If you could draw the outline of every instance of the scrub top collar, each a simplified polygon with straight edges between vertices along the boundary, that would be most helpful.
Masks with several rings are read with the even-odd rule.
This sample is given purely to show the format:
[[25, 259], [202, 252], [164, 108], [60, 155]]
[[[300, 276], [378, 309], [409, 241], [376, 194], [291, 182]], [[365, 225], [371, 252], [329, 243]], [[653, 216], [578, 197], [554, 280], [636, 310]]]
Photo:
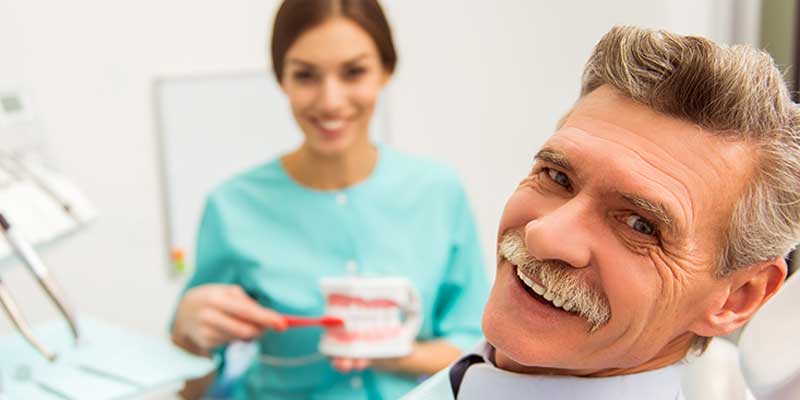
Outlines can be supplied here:
[[282, 156], [277, 158], [276, 162], [282, 178], [291, 183], [291, 188], [303, 193], [307, 194], [325, 196], [335, 196], [344, 193], [353, 193], [358, 191], [367, 190], [378, 182], [383, 174], [384, 166], [387, 162], [387, 158], [391, 157], [391, 153], [392, 149], [382, 144], [374, 144], [377, 151], [377, 157], [375, 165], [370, 173], [364, 180], [349, 186], [343, 188], [330, 190], [323, 190], [311, 188], [303, 185], [290, 176], [283, 163]]

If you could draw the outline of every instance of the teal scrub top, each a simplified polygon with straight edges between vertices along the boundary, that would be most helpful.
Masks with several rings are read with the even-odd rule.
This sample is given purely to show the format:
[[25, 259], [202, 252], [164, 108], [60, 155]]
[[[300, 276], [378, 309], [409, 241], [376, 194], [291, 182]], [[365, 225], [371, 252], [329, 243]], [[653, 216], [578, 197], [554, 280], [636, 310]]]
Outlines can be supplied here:
[[[402, 275], [410, 279], [419, 291], [422, 300], [423, 322], [417, 340], [445, 339], [463, 351], [469, 350], [481, 337], [481, 315], [489, 288], [474, 220], [465, 192], [455, 173], [441, 164], [408, 155], [386, 146], [379, 146], [378, 162], [370, 176], [363, 182], [341, 190], [319, 191], [302, 186], [289, 177], [278, 159], [227, 180], [209, 195], [201, 224], [197, 243], [196, 270], [186, 289], [208, 283], [238, 284], [262, 305], [285, 314], [317, 316], [325, 311], [325, 301], [317, 284], [321, 277], [348, 276], [354, 272], [368, 276]], [[319, 328], [299, 328], [280, 333], [268, 331], [257, 340], [259, 354], [235, 390], [235, 398], [263, 399], [397, 399], [417, 385], [420, 377], [371, 370], [343, 374], [332, 368], [329, 360], [319, 355], [317, 347], [323, 331]]]

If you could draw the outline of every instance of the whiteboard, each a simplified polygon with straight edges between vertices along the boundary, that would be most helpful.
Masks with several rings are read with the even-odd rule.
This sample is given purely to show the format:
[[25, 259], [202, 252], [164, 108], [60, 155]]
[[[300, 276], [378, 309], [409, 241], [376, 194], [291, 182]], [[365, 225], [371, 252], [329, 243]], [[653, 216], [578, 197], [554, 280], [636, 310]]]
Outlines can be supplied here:
[[[165, 227], [167, 240], [169, 275], [174, 277], [180, 274], [171, 261], [173, 249], [179, 249], [184, 253], [187, 270], [193, 268], [196, 236], [207, 194], [224, 180], [238, 173], [266, 162], [300, 145], [302, 134], [292, 116], [288, 101], [272, 75], [265, 70], [172, 77], [161, 77], [154, 80], [153, 89], [154, 114], [158, 139]], [[373, 140], [383, 143], [389, 142], [389, 128], [387, 112], [387, 93], [384, 93], [377, 106], [371, 128]]]

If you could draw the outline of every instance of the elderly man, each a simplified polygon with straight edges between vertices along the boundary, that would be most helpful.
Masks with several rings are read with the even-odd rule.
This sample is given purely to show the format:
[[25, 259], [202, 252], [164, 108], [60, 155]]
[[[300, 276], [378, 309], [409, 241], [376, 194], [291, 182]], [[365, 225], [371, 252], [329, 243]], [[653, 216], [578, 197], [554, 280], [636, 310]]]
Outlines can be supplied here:
[[508, 200], [499, 226], [496, 280], [482, 318], [486, 343], [409, 394], [407, 399], [468, 398], [605, 399], [682, 399], [677, 365], [692, 349], [702, 351], [711, 337], [728, 334], [743, 326], [781, 286], [788, 271], [784, 257], [800, 239], [800, 108], [791, 102], [784, 80], [768, 55], [745, 46], [721, 47], [705, 39], [631, 27], [616, 27], [600, 40], [585, 68], [581, 96], [540, 151], [531, 170]]

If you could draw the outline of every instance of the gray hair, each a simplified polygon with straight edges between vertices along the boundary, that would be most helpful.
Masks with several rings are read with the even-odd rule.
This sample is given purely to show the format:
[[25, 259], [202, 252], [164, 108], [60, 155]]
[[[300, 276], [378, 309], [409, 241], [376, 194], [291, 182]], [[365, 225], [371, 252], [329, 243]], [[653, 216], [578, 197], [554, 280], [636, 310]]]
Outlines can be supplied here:
[[[598, 43], [584, 69], [581, 97], [604, 85], [609, 85], [633, 100], [661, 113], [689, 122], [723, 137], [752, 144], [757, 152], [757, 165], [752, 177], [734, 205], [717, 256], [716, 275], [721, 278], [753, 264], [785, 256], [800, 242], [800, 106], [792, 102], [783, 76], [767, 53], [748, 46], [720, 46], [703, 37], [677, 35], [666, 31], [625, 26], [612, 28]], [[711, 338], [698, 336], [692, 345], [692, 349], [703, 352]]]
[[598, 43], [584, 70], [581, 97], [602, 85], [609, 85], [634, 100], [656, 111], [697, 125], [706, 130], [730, 139], [752, 143], [757, 150], [757, 166], [752, 178], [734, 206], [718, 255], [717, 276], [724, 277], [741, 268], [786, 255], [800, 242], [800, 106], [793, 103], [782, 75], [768, 54], [748, 46], [720, 46], [705, 38], [679, 35], [668, 32], [626, 26], [613, 28]]

